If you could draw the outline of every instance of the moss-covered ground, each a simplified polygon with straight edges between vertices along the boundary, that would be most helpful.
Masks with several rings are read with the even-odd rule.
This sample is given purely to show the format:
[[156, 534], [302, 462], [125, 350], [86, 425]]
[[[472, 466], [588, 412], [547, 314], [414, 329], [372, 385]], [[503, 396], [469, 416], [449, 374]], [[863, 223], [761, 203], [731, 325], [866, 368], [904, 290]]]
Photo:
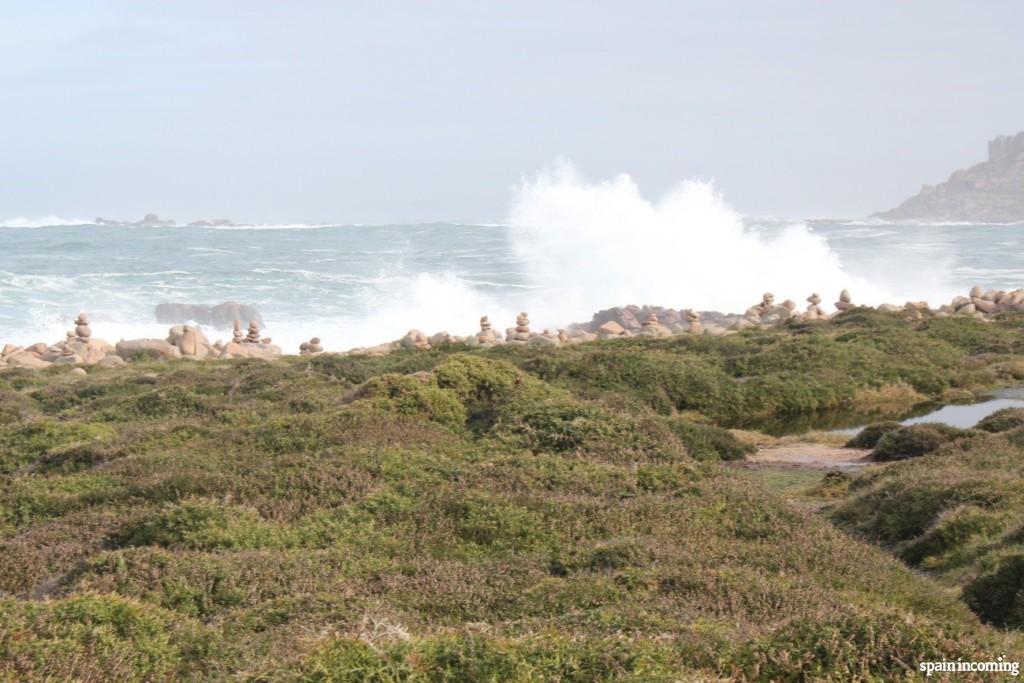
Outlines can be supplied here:
[[[944, 462], [963, 462], [957, 473], [918, 465], [946, 452], [895, 463], [861, 481], [824, 481], [843, 532], [820, 515], [789, 505], [777, 488], [720, 463], [744, 457], [753, 446], [726, 428], [840, 409], [868, 410], [1024, 380], [1022, 321], [932, 320], [913, 322], [861, 309], [829, 323], [712, 337], [609, 341], [560, 349], [448, 347], [376, 358], [328, 355], [275, 362], [143, 363], [73, 377], [63, 369], [0, 372], [0, 680], [492, 681], [893, 680], [913, 677], [919, 660], [989, 658], [1018, 644], [1015, 634], [981, 622], [968, 604], [996, 626], [1012, 624], [1018, 611], [986, 612], [950, 586], [906, 567], [961, 562], [992, 591], [1008, 591], [1019, 571], [1020, 454], [1017, 431], [982, 436]], [[954, 520], [969, 559], [934, 541], [935, 519]], [[897, 495], [920, 484], [893, 512], [869, 495], [889, 485]], [[899, 558], [872, 544], [899, 545]]]

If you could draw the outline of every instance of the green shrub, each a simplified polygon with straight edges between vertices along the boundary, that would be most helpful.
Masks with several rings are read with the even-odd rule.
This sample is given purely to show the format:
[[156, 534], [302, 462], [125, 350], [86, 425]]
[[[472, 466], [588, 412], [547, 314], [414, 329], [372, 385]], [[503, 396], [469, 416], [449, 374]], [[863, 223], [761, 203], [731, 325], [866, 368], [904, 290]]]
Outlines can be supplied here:
[[372, 378], [362, 385], [354, 395], [355, 399], [375, 412], [384, 415], [393, 414], [417, 417], [456, 429], [464, 427], [466, 422], [466, 411], [454, 392], [438, 387], [432, 378], [407, 375], [388, 374]]
[[115, 432], [110, 426], [100, 424], [64, 422], [45, 419], [23, 424], [0, 426], [0, 473], [8, 473], [23, 465], [34, 462], [60, 449], [80, 445], [89, 445], [112, 437]]
[[232, 506], [202, 499], [190, 499], [170, 504], [127, 525], [111, 538], [116, 546], [159, 546], [172, 548], [205, 550], [223, 548], [251, 548], [281, 546], [285, 540], [275, 527], [263, 521], [255, 510], [246, 507]]
[[374, 647], [363, 641], [353, 638], [335, 638], [319, 647], [301, 665], [301, 676], [296, 679], [306, 683], [401, 683], [414, 681], [412, 668], [407, 660], [408, 647], [395, 644], [382, 648]]
[[995, 567], [967, 584], [963, 591], [964, 600], [984, 621], [1006, 628], [1024, 628], [1024, 554], [1016, 553], [999, 559]]
[[522, 551], [536, 548], [546, 541], [546, 535], [536, 513], [522, 506], [478, 494], [449, 501], [445, 504], [445, 512], [454, 522], [455, 533], [458, 538], [474, 545], [516, 551]]
[[1000, 532], [1003, 527], [1003, 521], [994, 516], [992, 512], [973, 506], [963, 506], [945, 513], [927, 532], [905, 548], [900, 554], [905, 561], [913, 565], [920, 565], [927, 560], [934, 563], [951, 555], [960, 554], [973, 538]]
[[901, 423], [893, 421], [887, 421], [869, 425], [865, 427], [860, 431], [843, 446], [847, 448], [854, 448], [873, 449], [877, 446], [879, 441], [886, 435], [902, 428]]
[[584, 565], [587, 569], [608, 571], [630, 567], [641, 567], [647, 565], [651, 559], [651, 554], [649, 550], [639, 543], [632, 541], [623, 541], [602, 544], [592, 550], [585, 560]]
[[714, 425], [691, 422], [677, 418], [669, 418], [668, 423], [671, 430], [681, 440], [690, 456], [697, 460], [707, 462], [741, 460], [747, 455], [756, 451], [755, 446], [741, 442], [730, 431]]
[[458, 354], [443, 361], [434, 368], [434, 375], [438, 386], [453, 391], [471, 413], [490, 408], [510, 400], [527, 384], [537, 384], [536, 380], [527, 377], [513, 365], [504, 361], [488, 359], [477, 355]]
[[0, 388], [0, 425], [7, 425], [26, 421], [38, 411], [38, 406], [31, 398], [21, 393], [7, 389]]
[[898, 613], [851, 610], [844, 613], [797, 619], [785, 625], [769, 637], [746, 646], [740, 653], [741, 669], [750, 680], [798, 682], [805, 681], [856, 681], [897, 680], [914, 675], [917, 663], [939, 659], [967, 658], [978, 653], [962, 640], [961, 632], [947, 630], [937, 623], [921, 620], [911, 620]]
[[530, 406], [505, 418], [502, 427], [502, 431], [520, 436], [525, 447], [535, 452], [543, 451], [558, 452], [578, 451], [593, 441], [622, 438], [627, 430], [621, 420], [617, 420], [606, 411], [598, 407], [570, 401], [550, 401], [543, 404]]
[[134, 416], [149, 418], [157, 418], [184, 417], [208, 414], [212, 412], [205, 399], [187, 388], [175, 385], [171, 385], [152, 390], [127, 400], [120, 406], [120, 410]]
[[181, 623], [164, 611], [115, 596], [83, 594], [49, 602], [0, 601], [0, 623], [4, 624], [0, 638], [0, 677], [6, 680], [99, 681], [111, 680], [136, 681], [172, 680], [196, 671], [211, 650], [210, 638], [201, 639], [196, 629]]
[[974, 428], [993, 433], [1006, 432], [1024, 425], [1024, 408], [1005, 408], [995, 412], [979, 421]]
[[944, 444], [962, 435], [964, 431], [939, 423], [922, 423], [903, 427], [887, 433], [879, 439], [871, 454], [871, 459], [880, 462], [899, 460], [921, 456], [935, 451]]
[[671, 683], [689, 674], [669, 645], [618, 638], [571, 639], [561, 634], [543, 634], [518, 640], [472, 633], [461, 633], [421, 639], [411, 644], [391, 641], [372, 645], [354, 638], [334, 638], [322, 644], [299, 665], [299, 680], [318, 683], [455, 683], [460, 682], [499, 683], [539, 683], [548, 681], [562, 683]]

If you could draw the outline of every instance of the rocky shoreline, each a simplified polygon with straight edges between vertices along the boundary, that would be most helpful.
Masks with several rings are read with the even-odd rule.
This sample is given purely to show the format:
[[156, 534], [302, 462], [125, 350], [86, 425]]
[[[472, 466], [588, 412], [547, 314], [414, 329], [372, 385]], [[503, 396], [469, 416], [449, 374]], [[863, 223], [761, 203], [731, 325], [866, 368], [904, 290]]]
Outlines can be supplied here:
[[[595, 313], [589, 322], [573, 324], [565, 328], [532, 331], [528, 313], [520, 313], [503, 335], [493, 328], [488, 316], [482, 316], [478, 333], [461, 336], [442, 331], [431, 335], [413, 328], [401, 338], [370, 347], [358, 347], [340, 353], [379, 356], [402, 350], [427, 350], [443, 344], [463, 344], [469, 347], [491, 347], [505, 344], [556, 347], [612, 338], [640, 337], [663, 338], [679, 335], [729, 335], [748, 328], [768, 328], [786, 323], [826, 321], [858, 307], [847, 290], [841, 291], [832, 314], [823, 310], [818, 293], [809, 295], [803, 312], [791, 298], [777, 304], [772, 293], [763, 294], [761, 301], [740, 314], [630, 305], [606, 309]], [[167, 338], [122, 340], [114, 344], [92, 336], [89, 315], [81, 312], [65, 339], [51, 344], [40, 342], [24, 347], [7, 344], [0, 349], [0, 370], [21, 368], [39, 370], [61, 365], [74, 366], [76, 374], [87, 373], [83, 366], [116, 367], [135, 360], [204, 360], [241, 358], [274, 359], [285, 355], [281, 348], [260, 333], [260, 320], [253, 319], [243, 331], [242, 322], [236, 318], [231, 340], [210, 342], [199, 325], [180, 324], [170, 327]], [[914, 320], [926, 317], [969, 317], [984, 321], [1006, 312], [1024, 312], [1024, 289], [986, 291], [976, 285], [970, 292], [934, 309], [925, 301], [878, 305], [875, 309]], [[299, 356], [326, 354], [321, 339], [314, 337], [300, 345]]]

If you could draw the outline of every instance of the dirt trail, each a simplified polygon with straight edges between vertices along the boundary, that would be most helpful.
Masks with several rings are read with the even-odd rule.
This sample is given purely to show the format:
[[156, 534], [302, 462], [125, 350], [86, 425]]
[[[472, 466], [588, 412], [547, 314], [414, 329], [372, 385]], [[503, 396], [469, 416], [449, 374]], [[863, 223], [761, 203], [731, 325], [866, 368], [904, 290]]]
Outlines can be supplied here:
[[790, 445], [775, 445], [761, 448], [754, 454], [747, 457], [747, 462], [759, 464], [780, 464], [819, 468], [850, 468], [863, 466], [870, 463], [869, 459], [870, 449], [843, 448], [834, 446], [811, 443], [799, 443]]

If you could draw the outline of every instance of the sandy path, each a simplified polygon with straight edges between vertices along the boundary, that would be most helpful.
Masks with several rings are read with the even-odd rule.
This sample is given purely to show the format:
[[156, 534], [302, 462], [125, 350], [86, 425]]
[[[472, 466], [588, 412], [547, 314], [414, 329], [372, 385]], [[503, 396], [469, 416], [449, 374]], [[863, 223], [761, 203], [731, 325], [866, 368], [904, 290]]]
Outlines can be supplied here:
[[791, 445], [762, 447], [754, 454], [747, 457], [747, 462], [763, 464], [785, 464], [809, 467], [831, 468], [836, 467], [859, 467], [869, 463], [868, 457], [871, 451], [867, 449], [844, 448], [812, 443], [801, 443]]

